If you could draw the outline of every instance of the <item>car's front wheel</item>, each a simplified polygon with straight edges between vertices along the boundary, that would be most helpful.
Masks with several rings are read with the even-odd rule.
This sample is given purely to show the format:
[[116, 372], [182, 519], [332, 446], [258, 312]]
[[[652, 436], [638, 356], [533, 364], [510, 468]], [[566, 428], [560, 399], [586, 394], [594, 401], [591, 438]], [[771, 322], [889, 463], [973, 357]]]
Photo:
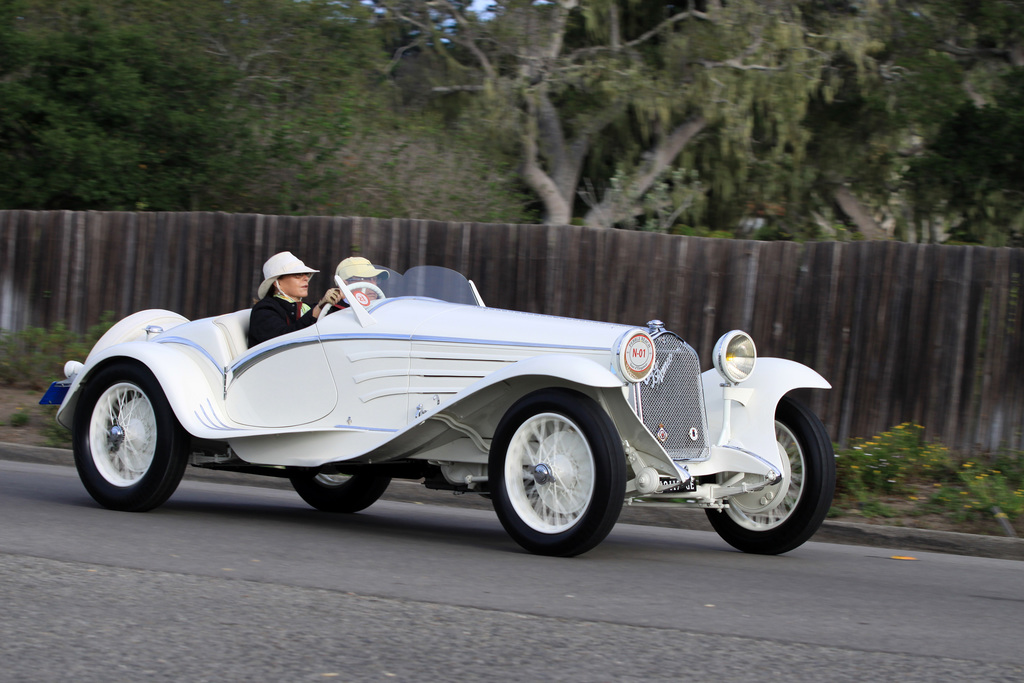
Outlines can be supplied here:
[[147, 368], [133, 363], [121, 362], [102, 369], [83, 389], [75, 411], [73, 427], [73, 450], [76, 467], [85, 488], [97, 502], [107, 508], [125, 511], [146, 511], [159, 506], [171, 496], [180, 482], [187, 464], [188, 437], [178, 422], [157, 380]]
[[586, 552], [605, 538], [617, 521], [624, 499], [626, 478], [625, 459], [621, 442], [613, 422], [593, 399], [570, 390], [548, 389], [529, 394], [511, 407], [499, 423], [490, 451], [488, 471], [490, 493], [499, 520], [513, 539], [527, 550], [541, 555], [572, 556]]
[[806, 542], [821, 525], [830, 508], [835, 488], [836, 470], [834, 452], [827, 432], [818, 417], [801, 403], [787, 396], [782, 398], [776, 409], [775, 427], [777, 446], [788, 462], [788, 474], [772, 493], [784, 497], [777, 506], [765, 511], [760, 504], [765, 492], [754, 492], [731, 497], [727, 511], [707, 510], [708, 519], [718, 534], [733, 547], [745, 552], [759, 554], [778, 554], [787, 552]]
[[317, 510], [334, 513], [354, 513], [369, 507], [381, 497], [391, 482], [391, 477], [386, 476], [365, 474], [348, 475], [319, 473], [304, 471], [289, 475], [289, 479], [294, 489], [305, 502]]

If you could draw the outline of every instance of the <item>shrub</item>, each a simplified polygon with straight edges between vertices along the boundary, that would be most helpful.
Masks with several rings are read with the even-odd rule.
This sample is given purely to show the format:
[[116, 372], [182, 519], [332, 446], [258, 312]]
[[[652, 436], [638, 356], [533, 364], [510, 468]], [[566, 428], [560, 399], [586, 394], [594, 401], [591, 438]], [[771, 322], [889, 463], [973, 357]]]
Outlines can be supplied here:
[[107, 311], [98, 324], [91, 326], [84, 335], [68, 330], [64, 323], [58, 322], [50, 328], [29, 327], [18, 332], [0, 331], [0, 383], [27, 387], [33, 389], [42, 389], [55, 379], [62, 378], [64, 363], [70, 359], [84, 360], [92, 346], [113, 323], [113, 314]]
[[992, 518], [998, 511], [1011, 520], [1024, 516], [1024, 453], [1007, 453], [992, 459], [987, 464], [974, 459], [959, 459], [941, 444], [924, 442], [924, 427], [906, 422], [872, 438], [854, 440], [848, 449], [836, 449], [837, 477], [836, 507], [856, 507], [866, 516], [892, 517], [892, 507], [885, 502], [898, 498], [913, 508], [911, 514], [930, 512], [947, 515], [957, 522]]
[[925, 443], [923, 439], [924, 428], [919, 425], [905, 423], [869, 439], [855, 439], [847, 449], [837, 449], [837, 493], [861, 500], [864, 495], [881, 493], [891, 495], [912, 493], [915, 484], [926, 483], [948, 477], [956, 468], [948, 450], [941, 445]]

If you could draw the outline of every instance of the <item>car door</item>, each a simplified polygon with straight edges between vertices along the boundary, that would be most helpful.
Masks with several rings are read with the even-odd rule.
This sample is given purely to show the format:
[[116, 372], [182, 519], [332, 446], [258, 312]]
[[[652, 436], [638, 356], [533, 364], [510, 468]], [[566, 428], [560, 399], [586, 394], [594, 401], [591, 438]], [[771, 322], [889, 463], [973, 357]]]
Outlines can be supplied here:
[[318, 333], [319, 324], [275, 338], [255, 347], [229, 370], [226, 380], [225, 404], [228, 415], [238, 423], [259, 427], [287, 427], [309, 424], [328, 416], [334, 409], [338, 401], [338, 393]]

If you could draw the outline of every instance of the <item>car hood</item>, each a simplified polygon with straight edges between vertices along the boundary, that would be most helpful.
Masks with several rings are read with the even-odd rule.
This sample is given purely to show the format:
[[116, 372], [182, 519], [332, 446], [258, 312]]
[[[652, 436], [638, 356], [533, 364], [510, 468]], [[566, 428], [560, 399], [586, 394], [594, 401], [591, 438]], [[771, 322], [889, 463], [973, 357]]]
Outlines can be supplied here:
[[622, 336], [637, 328], [625, 325], [491, 308], [454, 304], [423, 299], [400, 298], [383, 301], [370, 311], [378, 324], [364, 330], [370, 334], [380, 334], [393, 338], [406, 337], [413, 341], [443, 341], [537, 347], [556, 349], [571, 349], [608, 352], [616, 348]]

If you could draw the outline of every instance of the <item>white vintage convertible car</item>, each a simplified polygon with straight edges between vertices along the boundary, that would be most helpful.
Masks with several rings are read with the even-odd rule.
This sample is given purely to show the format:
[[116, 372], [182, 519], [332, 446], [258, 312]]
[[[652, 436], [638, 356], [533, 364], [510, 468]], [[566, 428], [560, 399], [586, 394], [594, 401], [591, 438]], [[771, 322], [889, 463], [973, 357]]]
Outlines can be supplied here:
[[524, 548], [537, 554], [567, 556], [584, 553], [606, 538], [624, 506], [694, 506], [705, 509], [713, 527], [732, 546], [751, 553], [780, 554], [803, 544], [818, 528], [831, 505], [836, 466], [829, 436], [817, 416], [787, 394], [796, 388], [829, 388], [815, 371], [789, 360], [756, 357], [754, 341], [740, 330], [724, 334], [713, 351], [714, 368], [702, 373], [695, 350], [656, 320], [638, 327], [486, 308], [472, 283], [454, 271], [428, 266], [391, 274], [375, 301], [339, 282], [347, 300], [365, 302], [322, 316], [315, 325], [248, 348], [246, 341], [249, 310], [193, 321], [166, 310], [145, 310], [119, 321], [97, 343], [84, 362], [70, 361], [42, 401], [60, 404], [56, 420], [72, 431], [75, 462], [84, 486], [99, 504], [116, 510], [145, 511], [163, 504], [175, 490], [187, 466], [287, 477], [305, 502], [324, 512], [357, 513], [380, 498], [393, 478], [418, 480], [430, 488], [489, 496], [503, 528]]

